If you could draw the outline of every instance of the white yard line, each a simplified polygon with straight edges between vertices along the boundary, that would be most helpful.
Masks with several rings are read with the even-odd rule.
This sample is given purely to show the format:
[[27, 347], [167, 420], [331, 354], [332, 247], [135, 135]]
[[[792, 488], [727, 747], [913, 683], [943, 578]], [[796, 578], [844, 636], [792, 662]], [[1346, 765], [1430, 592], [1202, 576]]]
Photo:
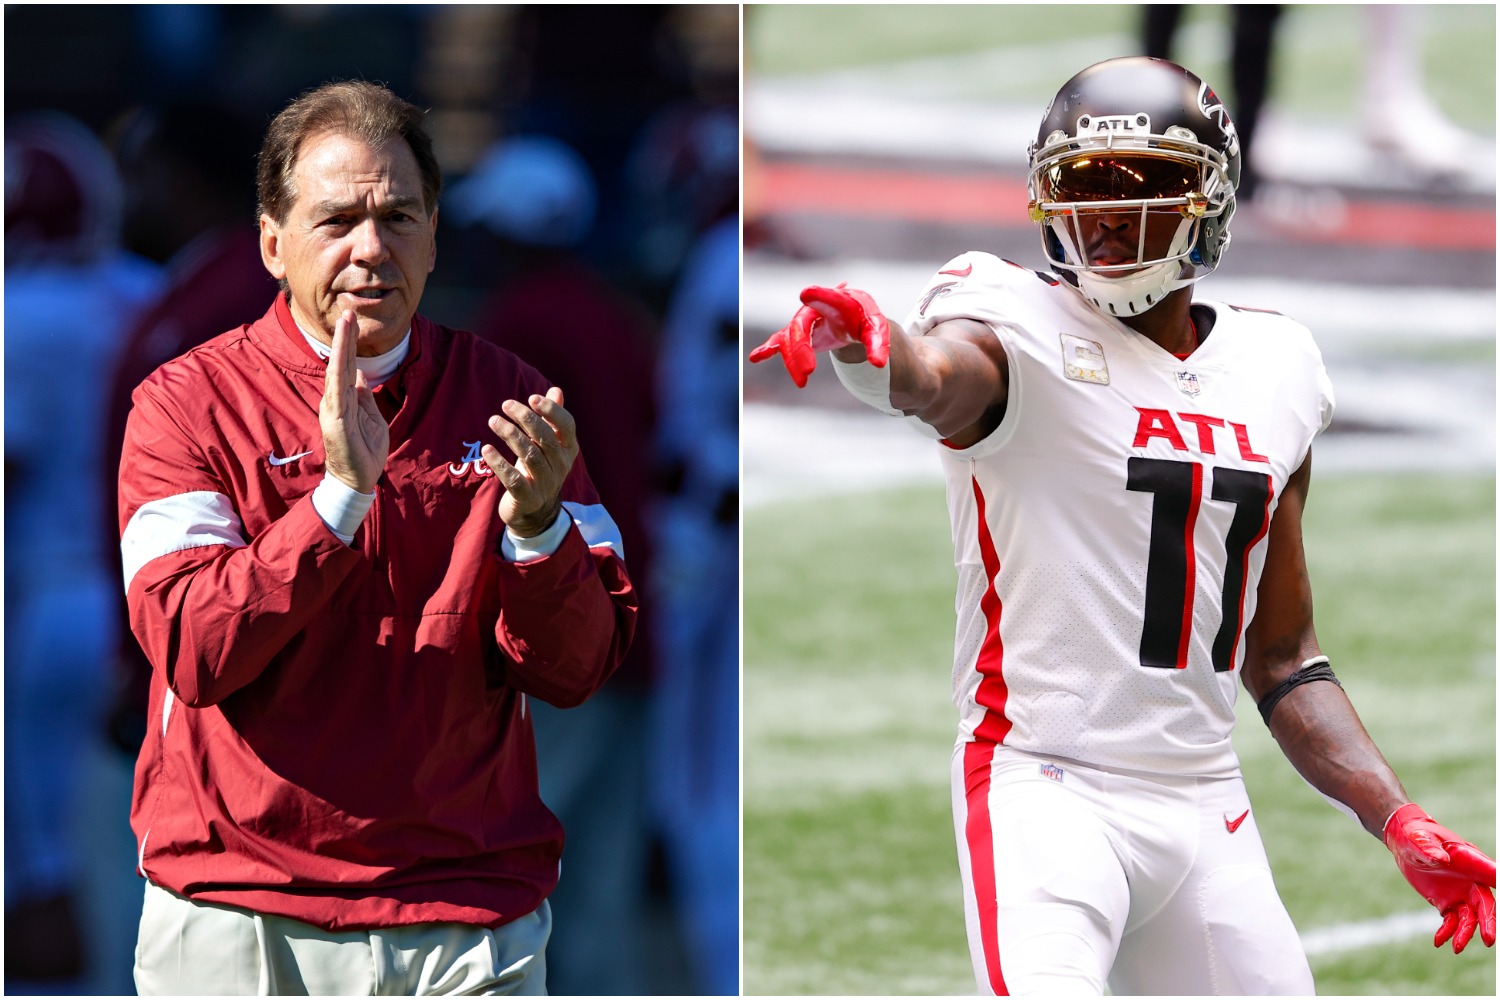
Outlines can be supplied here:
[[1310, 930], [1300, 935], [1303, 947], [1309, 957], [1319, 957], [1422, 938], [1432, 938], [1441, 923], [1441, 917], [1431, 910], [1393, 914], [1372, 920], [1334, 925]]

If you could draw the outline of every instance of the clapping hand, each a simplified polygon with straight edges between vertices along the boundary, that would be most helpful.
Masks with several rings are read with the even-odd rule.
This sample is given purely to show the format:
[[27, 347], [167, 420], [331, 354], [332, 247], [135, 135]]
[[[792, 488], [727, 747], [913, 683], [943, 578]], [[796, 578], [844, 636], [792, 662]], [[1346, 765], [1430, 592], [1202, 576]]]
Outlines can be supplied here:
[[319, 407], [319, 420], [324, 446], [326, 471], [360, 493], [371, 493], [385, 466], [389, 451], [389, 429], [363, 373], [357, 370], [356, 361], [358, 330], [356, 313], [346, 309], [336, 324], [325, 376], [325, 389]]
[[544, 396], [532, 394], [526, 403], [510, 399], [501, 406], [502, 414], [489, 417], [489, 428], [510, 448], [516, 463], [509, 463], [493, 445], [484, 444], [480, 455], [506, 490], [498, 505], [498, 516], [516, 536], [529, 537], [539, 534], [552, 525], [561, 508], [561, 489], [579, 452], [574, 419], [564, 407], [562, 390], [553, 386]]

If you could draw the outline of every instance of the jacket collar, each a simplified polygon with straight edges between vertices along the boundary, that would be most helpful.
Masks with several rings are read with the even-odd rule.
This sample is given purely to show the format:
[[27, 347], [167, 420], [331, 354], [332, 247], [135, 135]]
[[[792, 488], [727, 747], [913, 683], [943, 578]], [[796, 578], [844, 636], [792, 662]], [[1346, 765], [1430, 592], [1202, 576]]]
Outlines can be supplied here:
[[[320, 381], [325, 377], [326, 363], [310, 346], [291, 314], [287, 292], [277, 294], [269, 310], [251, 329], [255, 339], [277, 364], [287, 370], [315, 377]], [[424, 317], [413, 315], [408, 353], [401, 366], [387, 382], [400, 384], [407, 372], [418, 366], [426, 344], [430, 341], [434, 325]]]

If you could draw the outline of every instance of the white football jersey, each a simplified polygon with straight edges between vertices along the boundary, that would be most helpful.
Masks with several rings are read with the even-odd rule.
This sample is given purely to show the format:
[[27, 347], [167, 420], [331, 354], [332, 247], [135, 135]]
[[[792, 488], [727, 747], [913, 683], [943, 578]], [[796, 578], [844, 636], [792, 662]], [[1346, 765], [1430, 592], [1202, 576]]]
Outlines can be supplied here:
[[958, 256], [936, 274], [904, 324], [909, 334], [923, 335], [940, 321], [967, 316], [992, 326], [1009, 360], [1009, 401], [1000, 427], [972, 448], [943, 450], [958, 579], [953, 687], [963, 736], [1112, 768], [1172, 774], [1223, 774], [1239, 767], [1230, 742], [1245, 630], [1255, 613], [1268, 530], [1283, 489], [1333, 415], [1333, 395], [1319, 352], [1306, 328], [1280, 315], [1199, 300], [1216, 314], [1211, 333], [1184, 362], [1138, 332], [1096, 311], [1068, 284], [980, 252]]

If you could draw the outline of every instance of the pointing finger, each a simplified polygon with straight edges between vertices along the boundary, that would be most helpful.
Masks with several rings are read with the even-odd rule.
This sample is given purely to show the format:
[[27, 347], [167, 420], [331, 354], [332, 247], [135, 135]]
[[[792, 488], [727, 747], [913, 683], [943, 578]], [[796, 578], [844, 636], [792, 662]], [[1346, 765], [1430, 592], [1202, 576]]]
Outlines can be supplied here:
[[782, 353], [782, 346], [785, 341], [786, 331], [783, 327], [764, 342], [752, 350], [749, 355], [750, 363], [758, 363]]
[[786, 328], [786, 336], [782, 348], [783, 359], [790, 375], [799, 388], [805, 387], [810, 376], [816, 367], [816, 352], [812, 345], [813, 328], [819, 319], [818, 314], [810, 307], [803, 307], [796, 312]]
[[341, 395], [343, 390], [356, 384], [357, 367], [355, 361], [357, 350], [357, 319], [352, 310], [347, 310], [336, 320], [327, 368], [326, 383], [327, 391], [334, 395]]

